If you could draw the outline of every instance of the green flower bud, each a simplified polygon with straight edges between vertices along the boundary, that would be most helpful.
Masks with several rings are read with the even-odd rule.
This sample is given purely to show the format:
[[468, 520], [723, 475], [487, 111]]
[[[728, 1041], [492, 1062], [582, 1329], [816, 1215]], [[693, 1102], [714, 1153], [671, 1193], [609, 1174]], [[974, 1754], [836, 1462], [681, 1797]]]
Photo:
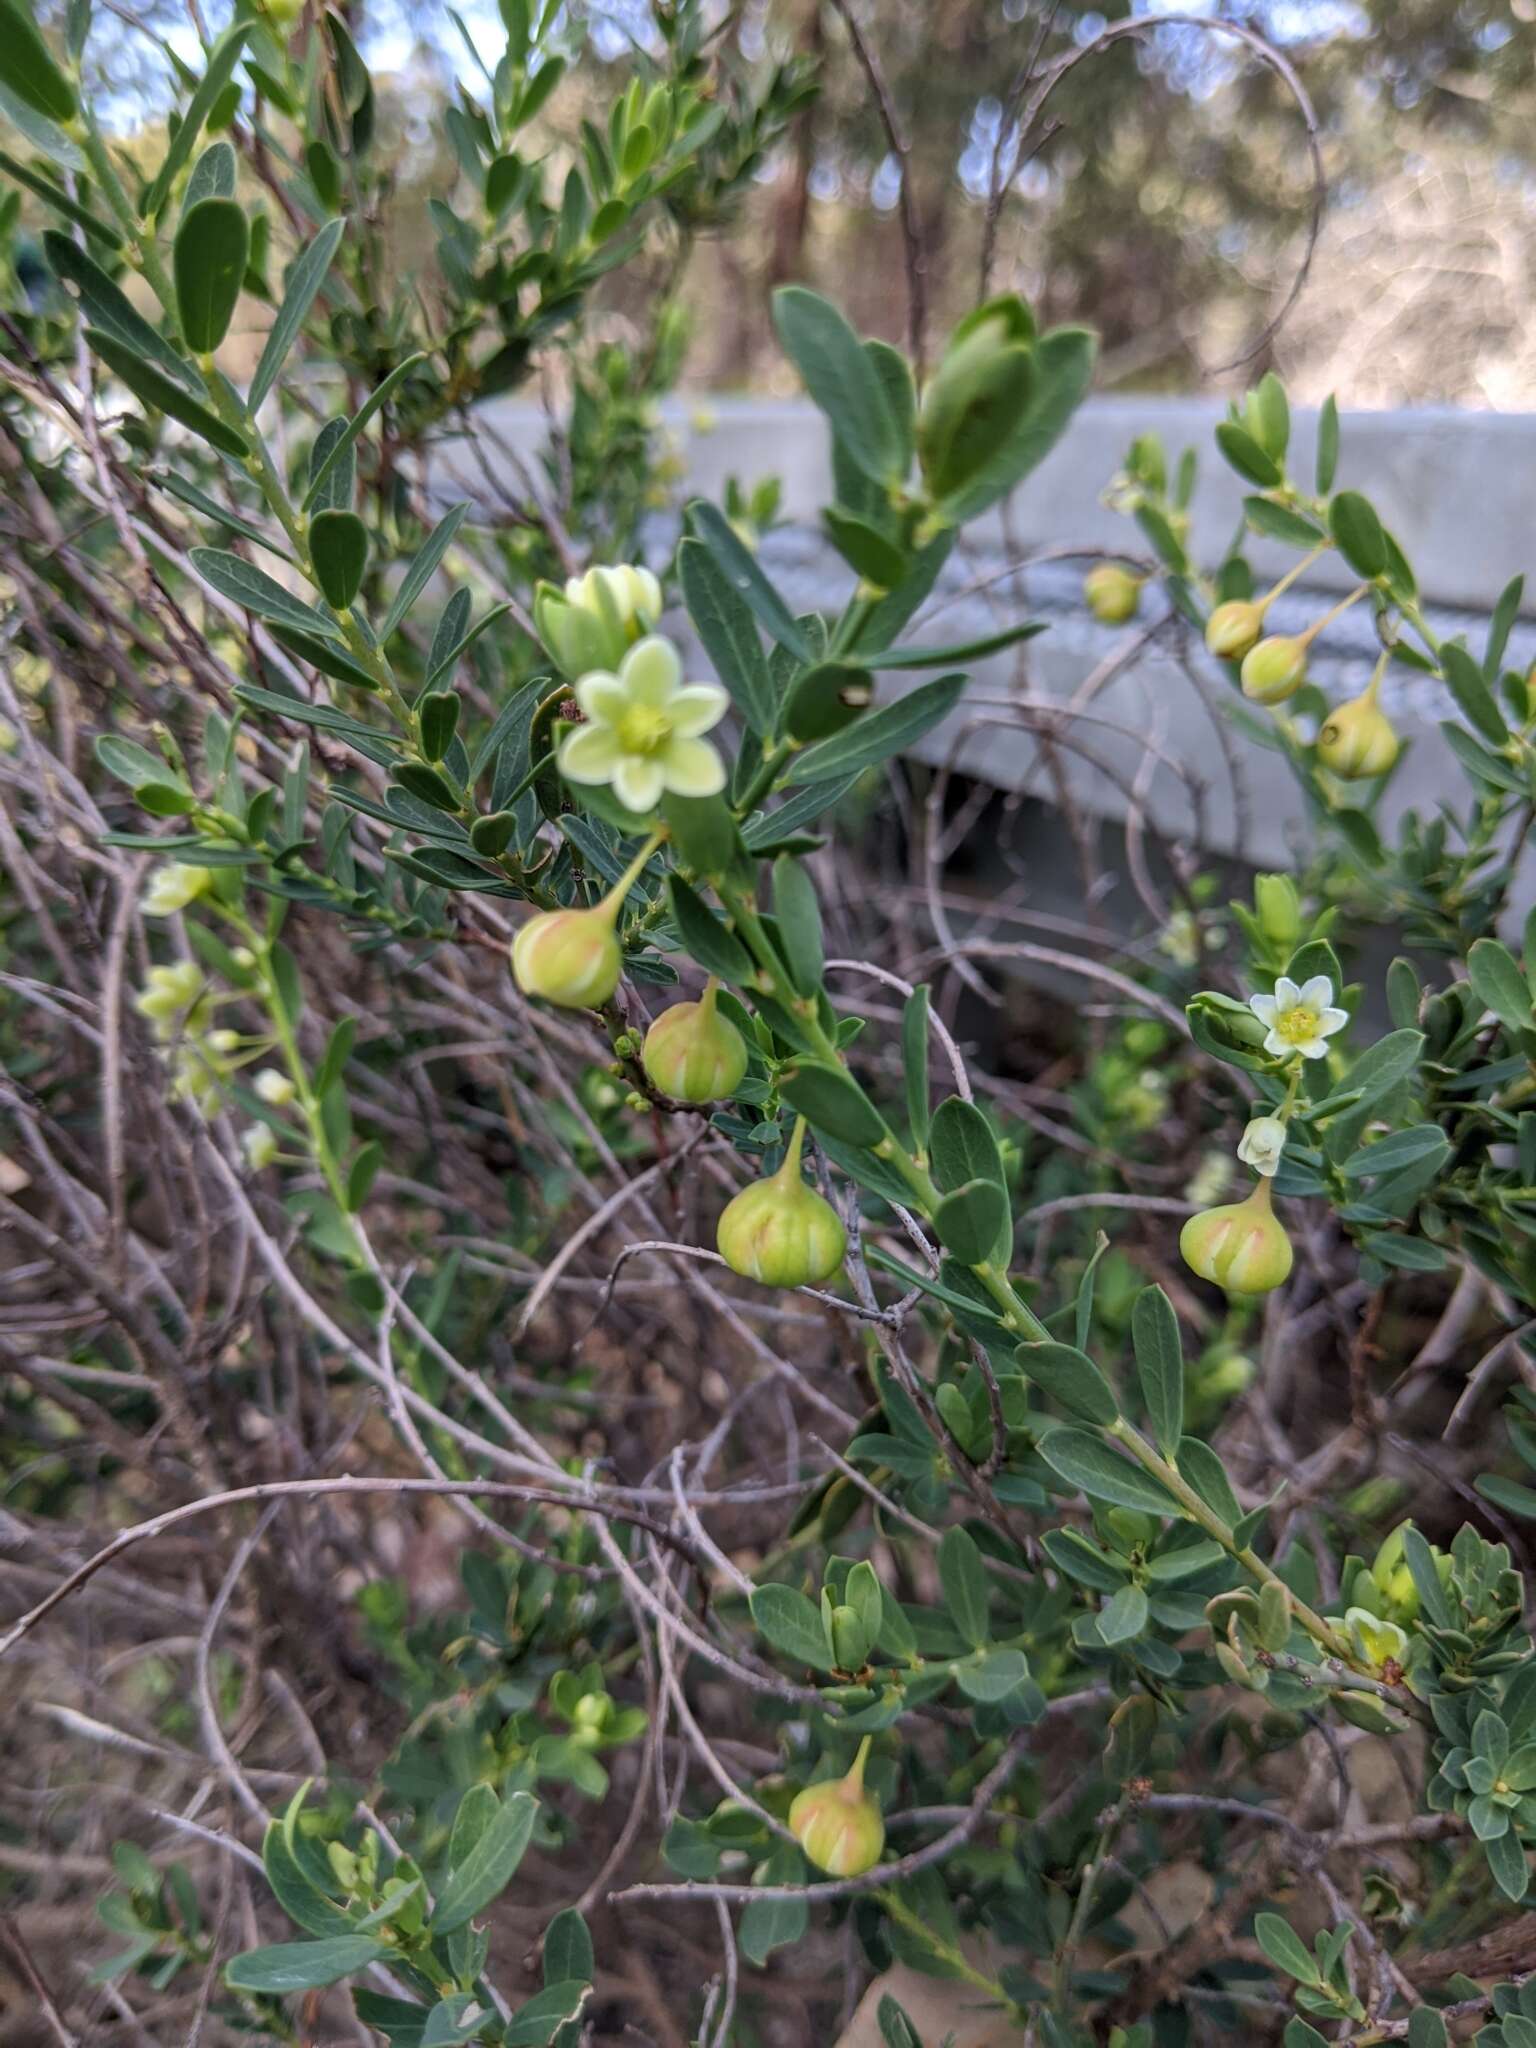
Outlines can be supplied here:
[[841, 1878], [860, 1875], [879, 1864], [886, 1833], [878, 1802], [863, 1789], [863, 1773], [871, 1739], [865, 1736], [851, 1771], [841, 1780], [820, 1782], [803, 1790], [789, 1807], [788, 1824], [811, 1864], [830, 1875]]
[[767, 1285], [792, 1287], [824, 1282], [838, 1270], [846, 1249], [846, 1232], [834, 1209], [801, 1179], [800, 1159], [805, 1123], [799, 1118], [782, 1168], [736, 1195], [723, 1211], [717, 1226], [716, 1246], [732, 1271]]
[[1193, 1216], [1184, 1225], [1180, 1235], [1180, 1252], [1187, 1265], [1199, 1276], [1238, 1294], [1259, 1294], [1273, 1291], [1287, 1279], [1293, 1263], [1293, 1249], [1271, 1206], [1271, 1181], [1263, 1178], [1243, 1203], [1216, 1207]]
[[1090, 570], [1084, 579], [1084, 598], [1091, 612], [1100, 622], [1113, 625], [1123, 624], [1134, 616], [1139, 602], [1141, 580], [1118, 564], [1102, 563]]
[[1316, 749], [1318, 762], [1343, 780], [1369, 779], [1385, 773], [1396, 761], [1400, 744], [1392, 725], [1376, 703], [1374, 688], [1334, 709], [1318, 733]]
[[1271, 706], [1285, 701], [1300, 688], [1306, 676], [1307, 642], [1297, 636], [1269, 635], [1254, 645], [1243, 659], [1241, 673], [1242, 693], [1252, 701]]
[[748, 1066], [748, 1050], [740, 1031], [716, 1009], [717, 981], [711, 976], [701, 1000], [672, 1005], [650, 1025], [641, 1057], [645, 1072], [658, 1091], [678, 1101], [700, 1104], [731, 1097], [739, 1086]]
[[581, 1008], [599, 1007], [613, 995], [622, 969], [622, 957], [612, 918], [599, 907], [591, 910], [563, 910], [540, 913], [521, 926], [511, 945], [511, 967], [519, 988], [527, 995], [540, 997], [560, 1007]]
[[1294, 949], [1300, 941], [1302, 930], [1301, 902], [1294, 884], [1289, 876], [1277, 874], [1260, 874], [1254, 878], [1254, 898], [1257, 920], [1264, 937], [1278, 948]]
[[1205, 640], [1208, 651], [1223, 659], [1242, 660], [1253, 647], [1262, 633], [1265, 613], [1262, 604], [1245, 600], [1231, 600], [1217, 606], [1206, 623]]
[[1408, 1639], [1402, 1627], [1359, 1606], [1348, 1609], [1343, 1624], [1358, 1664], [1374, 1674], [1386, 1674], [1395, 1669], [1400, 1670], [1408, 1651]]
[[660, 586], [652, 572], [628, 564], [614, 567], [595, 567], [567, 581], [563, 594], [548, 583], [539, 584], [534, 601], [535, 626], [548, 652], [562, 672], [574, 679], [596, 670], [616, 671], [629, 647], [656, 624], [662, 609]]
[[510, 951], [513, 977], [524, 994], [540, 997], [560, 1007], [577, 1008], [599, 1007], [613, 995], [622, 970], [622, 951], [616, 933], [617, 919], [630, 891], [655, 850], [660, 835], [653, 835], [607, 894], [592, 908], [543, 912], [530, 919], [515, 935]]
[[215, 878], [212, 869], [182, 862], [166, 862], [154, 869], [141, 899], [140, 908], [146, 916], [170, 916], [183, 909], [206, 891]]

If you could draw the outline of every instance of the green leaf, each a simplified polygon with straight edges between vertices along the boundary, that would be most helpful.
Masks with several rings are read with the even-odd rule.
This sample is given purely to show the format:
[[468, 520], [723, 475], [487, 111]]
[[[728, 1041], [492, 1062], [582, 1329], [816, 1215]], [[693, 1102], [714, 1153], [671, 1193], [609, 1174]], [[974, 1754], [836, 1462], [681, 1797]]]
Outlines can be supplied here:
[[1289, 508], [1259, 496], [1249, 496], [1244, 499], [1244, 510], [1249, 525], [1254, 531], [1289, 545], [1310, 548], [1324, 538], [1323, 529], [1314, 521]]
[[200, 395], [203, 388], [194, 368], [133, 306], [124, 293], [90, 255], [64, 233], [49, 228], [41, 237], [49, 263], [56, 276], [74, 288], [87, 326], [163, 373], [169, 379]]
[[1530, 1874], [1528, 1858], [1515, 1829], [1510, 1829], [1500, 1837], [1484, 1842], [1484, 1852], [1491, 1872], [1500, 1889], [1510, 1900], [1518, 1903], [1526, 1896]]
[[291, 265], [281, 307], [269, 332], [248, 392], [248, 408], [254, 414], [268, 395], [326, 277], [345, 228], [345, 222], [337, 218], [324, 224]]
[[96, 758], [107, 771], [136, 791], [141, 788], [171, 782], [175, 772], [166, 760], [137, 743], [110, 732], [97, 737], [94, 746]]
[[942, 515], [955, 526], [967, 523], [1002, 498], [1042, 461], [1058, 441], [1087, 392], [1092, 377], [1097, 345], [1092, 333], [1079, 327], [1061, 327], [1042, 334], [1033, 351], [1033, 392], [1026, 408], [999, 444], [996, 455], [975, 474], [958, 494], [944, 501]]
[[1315, 484], [1317, 496], [1326, 496], [1331, 491], [1336, 473], [1339, 444], [1339, 422], [1336, 398], [1330, 394], [1324, 401], [1319, 417], [1316, 456]]
[[927, 1153], [931, 1124], [928, 1071], [929, 1019], [929, 989], [925, 983], [915, 988], [903, 1007], [901, 1039], [907, 1114], [913, 1145], [919, 1152]]
[[1447, 685], [1468, 722], [1486, 740], [1496, 747], [1503, 746], [1509, 739], [1508, 726], [1477, 662], [1460, 641], [1446, 641], [1440, 648], [1441, 669]]
[[55, 60], [30, 11], [17, 0], [0, 0], [0, 84], [39, 114], [52, 121], [66, 124], [75, 118], [78, 108], [75, 90]]
[[1428, 2005], [1421, 2005], [1410, 2015], [1407, 2034], [1408, 2048], [1448, 2048], [1449, 2036], [1445, 2020], [1438, 2011]]
[[[307, 512], [312, 508], [333, 469], [346, 457], [359, 435], [405, 377], [426, 360], [425, 352], [417, 352], [399, 363], [380, 384], [331, 443], [313, 471], [302, 509]], [[327, 21], [333, 21], [335, 17], [328, 14]]]
[[1100, 1639], [1108, 1645], [1133, 1640], [1145, 1631], [1149, 1617], [1149, 1605], [1146, 1593], [1138, 1586], [1128, 1585], [1120, 1588], [1102, 1607], [1095, 1619]]
[[[817, 655], [806, 633], [767, 578], [757, 560], [717, 507], [702, 499], [694, 499], [686, 506], [685, 517], [690, 531], [708, 551], [728, 585], [775, 641], [808, 664]], [[729, 678], [721, 676], [729, 688]]]
[[1061, 1343], [1042, 1341], [1021, 1344], [1013, 1355], [1022, 1372], [1071, 1413], [1087, 1421], [1103, 1425], [1114, 1422], [1120, 1414], [1119, 1404], [1109, 1383], [1095, 1362], [1078, 1348]]
[[1260, 1946], [1270, 1961], [1287, 1974], [1305, 1984], [1314, 1985], [1320, 1982], [1318, 1965], [1311, 1951], [1284, 1919], [1274, 1913], [1258, 1913], [1254, 1921], [1254, 1932]]
[[1342, 1105], [1340, 1097], [1356, 1097], [1349, 1107], [1354, 1114], [1365, 1111], [1409, 1077], [1417, 1066], [1425, 1041], [1422, 1033], [1412, 1029], [1402, 1029], [1389, 1034], [1364, 1051], [1354, 1063], [1335, 1094], [1313, 1106], [1312, 1115], [1329, 1114]]
[[840, 555], [872, 589], [884, 592], [898, 585], [907, 573], [910, 559], [901, 548], [873, 525], [840, 507], [834, 506], [825, 509], [822, 516], [830, 539]]
[[1221, 1460], [1215, 1451], [1198, 1438], [1186, 1437], [1179, 1442], [1177, 1462], [1184, 1477], [1210, 1508], [1230, 1525], [1234, 1526], [1242, 1520], [1241, 1508]]
[[845, 728], [865, 711], [873, 698], [873, 681], [867, 668], [842, 660], [831, 660], [815, 664], [794, 682], [784, 702], [783, 729], [793, 739], [801, 743], [819, 740]]
[[378, 634], [380, 643], [386, 642], [404, 621], [412, 606], [435, 572], [470, 508], [468, 500], [456, 505], [442, 518], [414, 557], [402, 581]]
[[1184, 1398], [1182, 1347], [1176, 1314], [1161, 1287], [1146, 1287], [1136, 1296], [1132, 1316], [1132, 1336], [1143, 1395], [1159, 1448], [1170, 1458], [1176, 1456], [1182, 1435]]
[[779, 1072], [778, 1087], [781, 1098], [816, 1129], [850, 1144], [873, 1148], [887, 1136], [883, 1119], [847, 1069], [808, 1058], [798, 1059]]
[[924, 684], [878, 710], [868, 713], [843, 731], [810, 746], [791, 758], [785, 779], [792, 783], [805, 783], [862, 771], [904, 751], [945, 719], [960, 701], [967, 679], [962, 673], [941, 677]]
[[1531, 989], [1513, 956], [1501, 942], [1493, 938], [1482, 938], [1474, 942], [1468, 956], [1468, 972], [1473, 991], [1484, 1007], [1492, 1011], [1511, 1033], [1529, 1031], [1535, 1022]]
[[898, 649], [886, 649], [858, 655], [859, 662], [869, 670], [895, 671], [945, 666], [957, 662], [979, 659], [1045, 632], [1047, 621], [1025, 620], [1013, 626], [971, 641], [937, 646], [917, 644]]
[[77, 225], [106, 248], [115, 250], [121, 247], [121, 237], [113, 225], [81, 206], [47, 176], [4, 151], [0, 151], [0, 169]]
[[0, 114], [16, 128], [35, 150], [47, 157], [60, 168], [80, 172], [86, 168], [84, 155], [55, 122], [0, 82]]
[[852, 328], [832, 303], [803, 287], [790, 285], [774, 292], [772, 316], [779, 339], [799, 371], [813, 402], [826, 416], [838, 441], [858, 468], [876, 482], [888, 484], [902, 481], [901, 436], [882, 381]]
[[225, 339], [239, 298], [249, 257], [250, 231], [245, 211], [234, 199], [216, 198], [203, 199], [183, 216], [174, 241], [173, 260], [176, 293], [182, 329], [187, 345], [199, 356], [213, 353]]
[[1346, 490], [1336, 494], [1329, 504], [1329, 527], [1335, 541], [1348, 564], [1363, 578], [1373, 579], [1383, 574], [1389, 564], [1387, 540], [1378, 515], [1369, 501], [1358, 492]]
[[542, 1966], [546, 1986], [571, 1982], [586, 1983], [593, 1981], [595, 1966], [592, 1939], [581, 1913], [572, 1906], [563, 1910], [554, 1917], [545, 1933], [542, 1954]]
[[250, 453], [247, 440], [149, 363], [111, 337], [88, 327], [83, 338], [98, 356], [146, 407], [163, 412], [187, 427], [221, 452], [241, 460]]
[[966, 1266], [977, 1266], [989, 1260], [1005, 1261], [1004, 1243], [1012, 1231], [1011, 1210], [1006, 1192], [993, 1180], [981, 1178], [971, 1180], [944, 1197], [933, 1214], [933, 1226], [942, 1245]]
[[351, 1932], [347, 1914], [318, 1886], [288, 1842], [284, 1824], [274, 1819], [268, 1826], [261, 1851], [267, 1879], [280, 1906], [290, 1918], [307, 1933], [325, 1940]]
[[954, 1524], [943, 1532], [938, 1551], [938, 1566], [946, 1616], [964, 1640], [974, 1648], [983, 1648], [990, 1640], [990, 1591], [980, 1551], [966, 1529]]
[[428, 761], [436, 762], [444, 758], [453, 740], [461, 709], [459, 696], [451, 691], [428, 693], [419, 700], [417, 710], [422, 752]]
[[752, 1619], [760, 1634], [775, 1648], [796, 1663], [821, 1671], [830, 1671], [834, 1666], [820, 1611], [804, 1594], [786, 1585], [771, 1583], [756, 1587], [748, 1598]]
[[684, 944], [697, 963], [707, 971], [738, 985], [745, 983], [754, 971], [751, 956], [732, 931], [718, 918], [679, 874], [669, 875], [667, 884], [673, 916]]
[[1216, 442], [1229, 465], [1246, 480], [1263, 488], [1272, 488], [1283, 482], [1283, 472], [1280, 466], [1244, 428], [1231, 421], [1222, 421], [1215, 429]]
[[[743, 1954], [756, 1968], [762, 1968], [773, 1950], [802, 1939], [809, 1925], [809, 1904], [804, 1896], [750, 1901], [742, 1912], [738, 1928], [738, 1940]], [[806, 1863], [797, 1843], [780, 1843], [755, 1872], [753, 1882], [767, 1886], [803, 1885], [807, 1875]]]
[[1039, 1443], [1040, 1455], [1064, 1481], [1093, 1498], [1162, 1516], [1178, 1515], [1176, 1503], [1155, 1478], [1113, 1450], [1100, 1438], [1080, 1429], [1064, 1427], [1051, 1430]]
[[337, 643], [317, 638], [313, 634], [281, 626], [274, 626], [274, 637], [289, 651], [327, 676], [368, 692], [378, 692], [378, 682]]
[[385, 1945], [367, 1936], [354, 1935], [309, 1942], [280, 1944], [249, 1951], [232, 1959], [225, 1969], [225, 1980], [232, 1988], [274, 1996], [328, 1985], [365, 1968], [388, 1952]]
[[1002, 1159], [996, 1136], [985, 1114], [973, 1103], [953, 1095], [941, 1102], [931, 1122], [931, 1173], [941, 1192], [950, 1192], [978, 1177], [993, 1179], [1002, 1187], [1005, 1181]]
[[514, 2012], [499, 2037], [505, 2048], [538, 2048], [551, 2041], [558, 2028], [579, 2014], [590, 1992], [590, 1985], [586, 1981], [550, 1984]]
[[278, 624], [303, 632], [334, 638], [340, 628], [313, 607], [302, 602], [271, 577], [232, 552], [208, 548], [192, 548], [188, 555], [194, 569], [210, 586], [241, 607]]
[[366, 571], [369, 552], [368, 531], [361, 518], [353, 511], [329, 509], [315, 513], [309, 535], [310, 553], [316, 579], [328, 603], [338, 612], [347, 610], [355, 599]]
[[183, 218], [201, 201], [211, 198], [232, 199], [236, 192], [236, 160], [233, 145], [220, 139], [203, 151], [192, 170], [183, 199]]
[[967, 1697], [980, 1702], [990, 1703], [1000, 1701], [1018, 1690], [1029, 1678], [1029, 1662], [1021, 1651], [1013, 1648], [999, 1648], [988, 1651], [978, 1662], [959, 1664], [957, 1671], [958, 1684]]
[[450, 1861], [449, 1875], [439, 1894], [430, 1929], [435, 1936], [450, 1933], [484, 1910], [504, 1889], [516, 1872], [531, 1837], [538, 1802], [527, 1792], [517, 1792], [499, 1804], [463, 1861]]
[[772, 868], [772, 896], [780, 951], [784, 959], [793, 988], [803, 997], [813, 997], [820, 988], [824, 967], [821, 918], [815, 888], [804, 865], [787, 854], [779, 856]]
[[1342, 1163], [1341, 1170], [1346, 1177], [1356, 1179], [1367, 1176], [1395, 1173], [1430, 1158], [1443, 1158], [1449, 1154], [1450, 1144], [1443, 1130], [1436, 1124], [1422, 1124], [1394, 1131], [1361, 1147]]
[[162, 164], [141, 205], [141, 217], [151, 222], [157, 219], [179, 174], [189, 158], [207, 120], [231, 79], [254, 24], [247, 22], [234, 24], [216, 41], [208, 55], [206, 70], [172, 136]]
[[686, 608], [717, 675], [751, 730], [763, 738], [773, 730], [776, 714], [775, 695], [753, 612], [702, 539], [683, 539], [678, 552], [679, 581]]

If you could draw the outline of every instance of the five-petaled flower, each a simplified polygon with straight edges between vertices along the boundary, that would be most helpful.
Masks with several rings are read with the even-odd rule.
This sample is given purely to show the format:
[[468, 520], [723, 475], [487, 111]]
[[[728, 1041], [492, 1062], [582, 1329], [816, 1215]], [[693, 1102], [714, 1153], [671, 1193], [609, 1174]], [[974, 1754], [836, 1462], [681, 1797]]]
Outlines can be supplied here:
[[614, 672], [592, 671], [576, 681], [575, 696], [588, 722], [567, 733], [559, 748], [558, 767], [569, 781], [585, 785], [610, 784], [622, 805], [633, 812], [649, 812], [666, 792], [693, 797], [713, 796], [725, 786], [725, 768], [715, 747], [700, 737], [722, 719], [729, 701], [726, 692], [714, 682], [685, 683], [677, 649], [663, 636], [651, 635], [635, 643]]
[[1276, 1058], [1324, 1058], [1328, 1052], [1327, 1039], [1347, 1025], [1349, 1012], [1333, 1005], [1333, 987], [1327, 975], [1316, 975], [1300, 986], [1284, 975], [1277, 980], [1273, 994], [1257, 994], [1249, 998], [1249, 1007], [1267, 1030], [1263, 1050]]
[[1249, 1121], [1237, 1148], [1237, 1158], [1265, 1177], [1273, 1177], [1278, 1171], [1286, 1139], [1286, 1125], [1279, 1117], [1263, 1115]]

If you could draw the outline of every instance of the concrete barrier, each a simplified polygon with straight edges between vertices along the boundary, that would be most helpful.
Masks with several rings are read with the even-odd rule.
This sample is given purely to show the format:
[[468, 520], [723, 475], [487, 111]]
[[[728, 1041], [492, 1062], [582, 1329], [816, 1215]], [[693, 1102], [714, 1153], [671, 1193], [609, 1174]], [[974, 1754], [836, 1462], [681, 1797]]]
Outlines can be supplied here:
[[[1208, 399], [1092, 399], [1055, 450], [1000, 513], [970, 528], [911, 633], [936, 644], [979, 637], [1018, 617], [1042, 617], [1050, 629], [1022, 649], [975, 665], [966, 704], [917, 751], [1001, 787], [1047, 794], [1036, 738], [998, 708], [1012, 694], [1033, 704], [1079, 700], [1083, 717], [1072, 729], [1095, 759], [1063, 754], [1075, 801], [1102, 815], [1123, 817], [1133, 803], [1167, 836], [1263, 865], [1288, 858], [1309, 827], [1286, 766], [1232, 719], [1242, 707], [1221, 669], [1197, 649], [1189, 670], [1161, 644], [1141, 645], [1140, 628], [1164, 609], [1154, 596], [1134, 630], [1104, 629], [1084, 612], [1073, 548], [1147, 550], [1138, 528], [1101, 501], [1135, 433], [1160, 432], [1173, 462], [1185, 445], [1197, 448], [1201, 468], [1191, 515], [1199, 558], [1215, 561], [1238, 523], [1245, 487], [1219, 457], [1211, 434], [1225, 407]], [[1488, 614], [1509, 577], [1536, 562], [1532, 475], [1536, 475], [1536, 416], [1503, 417], [1428, 409], [1344, 416], [1338, 480], [1369, 495], [1416, 567], [1432, 629], [1444, 637], [1463, 631], [1479, 653]], [[808, 403], [710, 399], [664, 409], [692, 489], [717, 496], [727, 479], [781, 478], [785, 523], [764, 540], [763, 562], [797, 608], [836, 607], [853, 581], [814, 523], [832, 488], [824, 423]], [[1437, 727], [1456, 711], [1440, 683], [1400, 667], [1389, 676], [1382, 701], [1409, 745], [1382, 812], [1389, 827], [1410, 807], [1427, 816], [1462, 782]], [[1363, 605], [1333, 623], [1313, 648], [1312, 676], [1334, 701], [1363, 689], [1378, 648]], [[1325, 556], [1270, 614], [1274, 631], [1300, 630], [1351, 580], [1343, 562]], [[494, 407], [496, 430], [527, 450], [545, 430], [532, 408]], [[1536, 658], [1536, 572], [1507, 657], [1523, 667]], [[1310, 477], [1318, 416], [1299, 412], [1294, 423], [1295, 473]], [[1256, 540], [1249, 551], [1261, 576], [1292, 565], [1296, 553]], [[452, 463], [465, 488], [484, 488], [478, 466], [462, 451]], [[885, 694], [913, 686], [905, 675], [881, 679]], [[1527, 873], [1520, 897], [1536, 895], [1536, 874]]]

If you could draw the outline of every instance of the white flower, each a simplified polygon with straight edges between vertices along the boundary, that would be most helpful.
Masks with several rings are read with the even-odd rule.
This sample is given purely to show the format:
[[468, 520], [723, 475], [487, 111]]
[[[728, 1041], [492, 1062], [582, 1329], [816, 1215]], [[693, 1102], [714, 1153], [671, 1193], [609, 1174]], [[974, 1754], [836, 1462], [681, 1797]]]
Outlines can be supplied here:
[[1277, 1173], [1286, 1140], [1286, 1126], [1282, 1120], [1273, 1116], [1264, 1115], [1250, 1120], [1236, 1149], [1239, 1160], [1255, 1169], [1264, 1177], [1272, 1177]]
[[212, 871], [205, 867], [176, 862], [166, 862], [154, 869], [141, 898], [140, 907], [144, 914], [152, 916], [168, 916], [180, 911], [202, 894], [212, 881]]
[[723, 718], [729, 699], [717, 683], [683, 683], [680, 657], [671, 642], [656, 634], [639, 641], [624, 657], [617, 672], [592, 671], [575, 683], [575, 696], [589, 722], [568, 733], [561, 743], [557, 766], [570, 782], [587, 785], [610, 784], [623, 806], [637, 813], [651, 810], [665, 792], [694, 797], [712, 796], [725, 786], [725, 768], [715, 748], [699, 737]]
[[272, 1107], [283, 1107], [293, 1101], [296, 1091], [295, 1085], [290, 1077], [275, 1068], [264, 1068], [254, 1077], [253, 1090], [260, 1100]]
[[1347, 1025], [1349, 1012], [1332, 1006], [1333, 988], [1327, 976], [1318, 975], [1299, 986], [1287, 976], [1278, 978], [1273, 995], [1253, 995], [1248, 1006], [1267, 1029], [1263, 1050], [1275, 1057], [1324, 1058], [1328, 1052], [1326, 1039]]

